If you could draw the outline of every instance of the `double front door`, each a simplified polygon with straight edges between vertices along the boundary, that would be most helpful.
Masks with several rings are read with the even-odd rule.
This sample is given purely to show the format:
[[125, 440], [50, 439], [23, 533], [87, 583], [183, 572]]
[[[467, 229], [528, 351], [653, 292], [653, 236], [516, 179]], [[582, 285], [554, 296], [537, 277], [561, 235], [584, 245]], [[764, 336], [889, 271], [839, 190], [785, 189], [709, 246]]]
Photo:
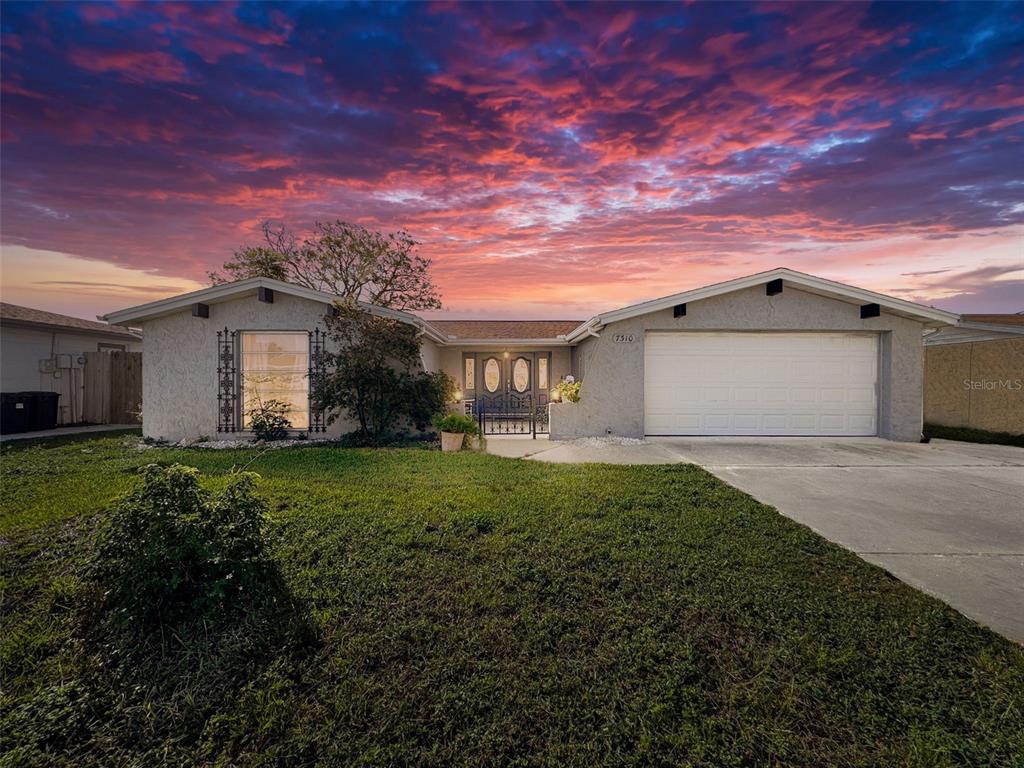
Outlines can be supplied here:
[[548, 352], [485, 352], [467, 355], [465, 361], [467, 398], [473, 400], [473, 410], [486, 434], [534, 434], [547, 432], [547, 414], [550, 356]]
[[475, 376], [474, 389], [477, 397], [493, 397], [499, 395], [543, 397], [546, 402], [549, 371], [549, 353], [543, 352], [487, 352], [475, 354]]

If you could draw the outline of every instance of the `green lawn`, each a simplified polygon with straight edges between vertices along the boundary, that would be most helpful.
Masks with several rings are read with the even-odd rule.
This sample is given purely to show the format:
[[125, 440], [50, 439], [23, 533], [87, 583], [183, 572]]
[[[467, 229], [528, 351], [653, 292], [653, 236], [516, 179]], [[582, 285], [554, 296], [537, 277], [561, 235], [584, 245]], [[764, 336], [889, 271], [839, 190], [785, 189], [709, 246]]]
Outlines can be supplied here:
[[[3, 585], [0, 639], [0, 765], [580, 765], [1021, 766], [1024, 762], [1024, 651], [692, 466], [567, 466], [422, 450], [285, 449], [258, 455], [255, 451], [131, 450], [134, 438], [110, 437], [55, 445], [4, 446], [0, 545]], [[289, 595], [274, 611], [166, 636], [144, 648], [122, 648], [84, 633], [82, 566], [92, 531], [110, 498], [132, 486], [137, 467], [152, 461], [197, 465], [216, 485], [230, 469], [250, 463], [271, 506], [273, 552]]]

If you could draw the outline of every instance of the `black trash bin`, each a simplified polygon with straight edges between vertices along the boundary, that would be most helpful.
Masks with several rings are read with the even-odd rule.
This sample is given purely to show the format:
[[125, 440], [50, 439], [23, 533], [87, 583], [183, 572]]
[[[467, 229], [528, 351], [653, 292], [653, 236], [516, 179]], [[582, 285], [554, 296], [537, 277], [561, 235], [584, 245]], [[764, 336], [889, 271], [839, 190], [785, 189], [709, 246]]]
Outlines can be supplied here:
[[30, 429], [28, 425], [31, 411], [30, 404], [31, 400], [22, 393], [0, 393], [0, 434], [12, 434], [24, 432]]
[[17, 394], [27, 398], [27, 407], [28, 413], [26, 431], [30, 431], [54, 429], [57, 425], [59, 393], [50, 391], [25, 391]]

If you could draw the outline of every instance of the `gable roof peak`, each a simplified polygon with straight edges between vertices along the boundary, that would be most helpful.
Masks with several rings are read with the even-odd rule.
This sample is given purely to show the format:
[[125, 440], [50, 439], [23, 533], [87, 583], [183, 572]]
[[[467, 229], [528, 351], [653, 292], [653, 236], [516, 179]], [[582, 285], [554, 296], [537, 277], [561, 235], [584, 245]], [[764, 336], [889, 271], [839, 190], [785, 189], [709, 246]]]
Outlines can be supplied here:
[[777, 267], [772, 269], [659, 298], [631, 305], [597, 315], [575, 329], [567, 337], [569, 341], [573, 341], [606, 324], [673, 307], [678, 304], [693, 302], [736, 291], [748, 289], [778, 278], [806, 291], [852, 303], [875, 303], [891, 312], [918, 320], [935, 327], [956, 324], [960, 317], [956, 314], [805, 273], [786, 267]]

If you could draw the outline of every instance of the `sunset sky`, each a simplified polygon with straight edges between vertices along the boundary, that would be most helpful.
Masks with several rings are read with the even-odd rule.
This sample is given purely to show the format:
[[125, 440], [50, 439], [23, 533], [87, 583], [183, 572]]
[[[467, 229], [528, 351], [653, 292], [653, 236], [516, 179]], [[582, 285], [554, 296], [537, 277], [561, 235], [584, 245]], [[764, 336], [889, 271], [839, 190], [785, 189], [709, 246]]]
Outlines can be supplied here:
[[343, 218], [384, 230], [407, 229], [432, 259], [449, 315], [585, 318], [594, 312], [782, 265], [956, 311], [1024, 311], [1024, 3], [920, 4], [415, 4], [411, 5], [4, 3], [2, 17], [2, 283], [4, 300], [86, 317], [195, 288], [240, 245], [258, 243], [261, 220], [285, 222], [302, 232], [317, 220]]

